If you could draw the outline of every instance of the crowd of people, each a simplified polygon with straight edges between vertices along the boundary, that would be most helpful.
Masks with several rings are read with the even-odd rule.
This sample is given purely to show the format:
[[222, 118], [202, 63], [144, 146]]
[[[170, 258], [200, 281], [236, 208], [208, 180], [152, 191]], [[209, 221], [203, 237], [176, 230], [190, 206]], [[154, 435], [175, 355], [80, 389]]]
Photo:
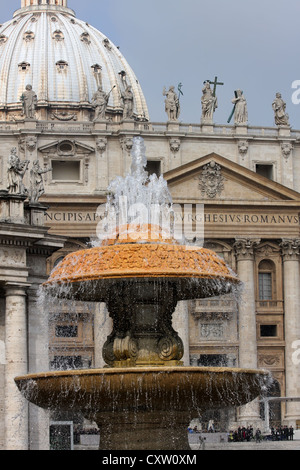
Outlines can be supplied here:
[[[254, 439], [254, 431], [252, 426], [248, 426], [247, 428], [243, 427], [239, 427], [237, 430], [231, 431], [229, 432], [228, 437], [228, 441], [231, 442], [241, 442], [250, 441]], [[261, 435], [260, 431], [261, 430], [257, 429], [255, 435], [258, 440]]]
[[[247, 442], [253, 441], [260, 442], [263, 440], [277, 441], [294, 440], [294, 429], [292, 426], [288, 427], [287, 425], [279, 425], [281, 426], [271, 428], [271, 432], [268, 434], [264, 433], [264, 435], [258, 427], [255, 431], [252, 426], [245, 427], [243, 426], [235, 430], [231, 430], [228, 434], [228, 442]], [[187, 428], [189, 433], [213, 433], [217, 431], [214, 428], [214, 422], [210, 421], [205, 431], [204, 431], [196, 426]]]
[[294, 429], [291, 425], [290, 427], [286, 426], [280, 426], [276, 428], [271, 427], [271, 435], [274, 441], [275, 440], [293, 440], [294, 434]]
[[242, 442], [256, 440], [254, 441], [259, 442], [263, 439], [266, 439], [274, 441], [293, 440], [294, 432], [294, 428], [291, 426], [289, 427], [285, 425], [283, 426], [278, 426], [277, 428], [271, 427], [271, 434], [266, 435], [262, 435], [262, 431], [258, 428], [254, 433], [253, 426], [244, 427], [240, 427], [234, 431], [230, 431], [228, 435], [228, 442]]

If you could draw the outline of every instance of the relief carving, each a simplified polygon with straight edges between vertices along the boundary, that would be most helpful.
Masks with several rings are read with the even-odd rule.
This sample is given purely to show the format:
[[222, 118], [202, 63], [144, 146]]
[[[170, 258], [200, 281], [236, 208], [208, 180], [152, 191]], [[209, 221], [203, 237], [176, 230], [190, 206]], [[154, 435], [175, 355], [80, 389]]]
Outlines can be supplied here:
[[107, 138], [105, 137], [100, 137], [96, 139], [96, 147], [98, 151], [102, 154], [105, 150], [107, 145]]
[[290, 155], [293, 149], [293, 145], [289, 142], [284, 142], [282, 143], [281, 144], [281, 149], [283, 157], [287, 159]]
[[199, 178], [200, 180], [199, 185], [203, 198], [207, 197], [212, 199], [221, 194], [224, 189], [224, 178], [222, 174], [222, 170], [221, 166], [216, 163], [213, 159], [210, 163], [206, 164], [203, 168], [202, 173]]
[[69, 113], [65, 111], [60, 113], [54, 112], [52, 113], [51, 118], [52, 120], [56, 119], [60, 121], [68, 121], [72, 120], [77, 121], [77, 114], [75, 113]]
[[221, 321], [225, 320], [229, 321], [232, 320], [233, 316], [233, 312], [196, 312], [195, 315], [198, 318], [205, 321]]
[[181, 143], [180, 140], [181, 139], [172, 138], [174, 139], [170, 139], [169, 146], [170, 144], [170, 150], [174, 153], [178, 152], [180, 148]]
[[211, 324], [201, 324], [200, 327], [200, 336], [203, 338], [217, 339], [223, 337], [223, 325], [220, 323], [213, 323]]
[[247, 154], [249, 146], [248, 142], [245, 140], [240, 140], [238, 144], [238, 149], [241, 156], [243, 157]]
[[262, 367], [275, 367], [280, 365], [280, 356], [278, 355], [271, 355], [265, 354], [259, 356], [259, 366]]

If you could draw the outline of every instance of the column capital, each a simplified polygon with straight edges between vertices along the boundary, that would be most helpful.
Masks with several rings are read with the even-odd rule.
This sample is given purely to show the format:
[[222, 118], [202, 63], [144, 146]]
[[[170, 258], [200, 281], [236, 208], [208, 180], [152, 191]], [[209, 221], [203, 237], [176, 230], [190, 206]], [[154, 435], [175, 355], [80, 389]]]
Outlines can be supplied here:
[[234, 245], [235, 252], [238, 260], [253, 260], [254, 258], [254, 251], [256, 246], [260, 243], [260, 239], [240, 238], [236, 238]]
[[296, 238], [298, 239], [282, 239], [282, 241], [280, 245], [283, 258], [283, 261], [288, 261], [293, 260], [297, 261], [299, 260], [300, 248], [300, 239]]
[[17, 295], [18, 296], [26, 296], [28, 287], [30, 287], [30, 284], [16, 284], [12, 283], [12, 284], [7, 283], [4, 287], [5, 293], [5, 297]]

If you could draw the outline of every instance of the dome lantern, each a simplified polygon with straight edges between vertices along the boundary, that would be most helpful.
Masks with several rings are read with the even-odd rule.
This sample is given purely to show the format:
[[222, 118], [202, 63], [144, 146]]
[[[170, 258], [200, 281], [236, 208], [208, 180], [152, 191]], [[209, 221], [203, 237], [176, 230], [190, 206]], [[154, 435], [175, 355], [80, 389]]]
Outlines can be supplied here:
[[23, 8], [31, 6], [46, 5], [50, 5], [67, 7], [67, 0], [21, 0], [21, 8]]

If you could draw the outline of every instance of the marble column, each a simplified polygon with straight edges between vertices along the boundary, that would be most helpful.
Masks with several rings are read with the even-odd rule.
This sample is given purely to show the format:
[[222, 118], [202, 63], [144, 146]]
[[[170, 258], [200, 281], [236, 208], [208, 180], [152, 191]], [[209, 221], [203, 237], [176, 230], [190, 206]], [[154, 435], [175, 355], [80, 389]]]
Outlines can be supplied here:
[[[300, 276], [299, 261], [300, 239], [294, 239], [292, 240], [283, 240], [281, 244], [283, 258], [284, 290], [284, 306], [285, 328], [285, 362], [286, 394], [287, 397], [300, 397], [300, 365], [297, 354], [297, 348], [299, 351], [300, 333]], [[300, 402], [286, 402], [286, 414], [284, 419], [286, 424], [295, 426], [297, 420], [300, 420]]]
[[28, 369], [27, 358], [27, 329], [26, 306], [26, 294], [25, 287], [15, 286], [6, 286], [6, 300], [5, 335], [6, 357], [5, 384], [5, 420], [6, 442], [6, 450], [28, 450], [28, 403], [18, 390], [14, 381], [14, 377], [26, 374]]
[[[239, 368], [257, 369], [257, 349], [256, 326], [255, 286], [254, 257], [254, 250], [260, 241], [256, 239], [236, 239], [235, 246], [237, 261], [237, 273], [240, 280], [243, 284], [243, 289], [239, 305], [239, 316], [238, 320], [239, 330]], [[259, 420], [259, 406], [257, 400], [244, 406], [239, 409], [239, 421], [241, 425], [255, 425]]]
[[[28, 373], [48, 372], [49, 368], [49, 346], [48, 323], [48, 312], [45, 312], [39, 301], [38, 289], [38, 285], [32, 285], [28, 290]], [[30, 450], [49, 450], [49, 418], [50, 412], [40, 408], [32, 404], [29, 404], [29, 440]]]

